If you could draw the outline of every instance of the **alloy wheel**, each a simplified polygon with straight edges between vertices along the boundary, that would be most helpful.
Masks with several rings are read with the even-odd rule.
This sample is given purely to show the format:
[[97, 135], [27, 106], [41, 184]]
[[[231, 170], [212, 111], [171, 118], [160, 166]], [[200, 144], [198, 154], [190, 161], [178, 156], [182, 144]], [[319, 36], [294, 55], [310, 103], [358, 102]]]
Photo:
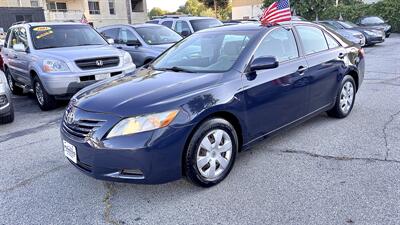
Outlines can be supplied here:
[[197, 168], [202, 176], [207, 180], [212, 181], [218, 179], [226, 170], [229, 166], [232, 156], [233, 147], [231, 138], [228, 133], [221, 129], [216, 129], [209, 132], [202, 140], [199, 147], [198, 147], [196, 160]]
[[36, 82], [35, 85], [35, 91], [36, 97], [40, 105], [43, 105], [44, 103], [44, 98], [43, 91], [39, 82]]
[[14, 91], [13, 81], [11, 76], [9, 72], [7, 72], [7, 79], [9, 87], [11, 91]]
[[350, 110], [352, 106], [354, 99], [354, 88], [353, 84], [349, 81], [348, 81], [343, 85], [342, 90], [340, 96], [340, 109], [341, 109], [343, 113], [347, 114]]

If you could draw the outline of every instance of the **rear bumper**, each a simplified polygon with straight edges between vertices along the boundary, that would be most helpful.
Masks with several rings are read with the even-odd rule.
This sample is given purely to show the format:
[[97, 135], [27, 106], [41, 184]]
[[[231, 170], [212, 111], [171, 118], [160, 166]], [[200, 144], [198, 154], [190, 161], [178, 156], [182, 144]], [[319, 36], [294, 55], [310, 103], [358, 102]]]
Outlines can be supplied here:
[[77, 72], [54, 74], [41, 74], [40, 79], [43, 85], [47, 92], [51, 95], [61, 96], [72, 95], [79, 91], [81, 89], [94, 83], [99, 80], [95, 80], [95, 75], [109, 73], [113, 76], [124, 74], [132, 73], [137, 67], [133, 64], [128, 66], [108, 69], [92, 71], [87, 71], [76, 73]]

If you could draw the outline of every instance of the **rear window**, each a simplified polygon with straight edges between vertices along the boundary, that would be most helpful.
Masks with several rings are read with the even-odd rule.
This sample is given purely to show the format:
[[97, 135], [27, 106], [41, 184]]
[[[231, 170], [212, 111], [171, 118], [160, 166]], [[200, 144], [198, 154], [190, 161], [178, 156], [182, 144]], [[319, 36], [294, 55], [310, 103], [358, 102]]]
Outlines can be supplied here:
[[37, 49], [59, 48], [66, 47], [84, 46], [93, 45], [106, 45], [107, 43], [94, 29], [87, 25], [52, 25], [50, 26], [36, 26], [30, 28], [33, 46]]
[[198, 19], [194, 20], [190, 20], [191, 26], [192, 24], [193, 29], [195, 32], [201, 30], [205, 29], [219, 26], [224, 25], [219, 20], [215, 19]]

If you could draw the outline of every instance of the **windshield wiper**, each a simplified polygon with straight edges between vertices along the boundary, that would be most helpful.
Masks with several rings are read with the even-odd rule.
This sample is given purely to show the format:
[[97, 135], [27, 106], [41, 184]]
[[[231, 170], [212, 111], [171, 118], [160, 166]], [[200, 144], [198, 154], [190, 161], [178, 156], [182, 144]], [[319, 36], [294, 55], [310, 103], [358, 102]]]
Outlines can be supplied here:
[[193, 71], [185, 69], [180, 67], [174, 66], [175, 67], [167, 68], [161, 68], [157, 70], [161, 70], [165, 71], [167, 70], [175, 72], [183, 72], [190, 73], [194, 73]]

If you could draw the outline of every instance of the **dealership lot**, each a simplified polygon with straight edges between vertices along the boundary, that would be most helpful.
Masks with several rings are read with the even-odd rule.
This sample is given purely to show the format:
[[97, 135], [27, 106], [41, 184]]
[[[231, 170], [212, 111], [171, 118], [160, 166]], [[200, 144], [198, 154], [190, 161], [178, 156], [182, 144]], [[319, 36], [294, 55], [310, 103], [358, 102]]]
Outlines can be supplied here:
[[62, 153], [59, 126], [65, 103], [56, 110], [43, 113], [37, 106], [33, 96], [15, 97], [16, 109], [16, 122], [0, 127], [0, 224], [230, 224], [234, 223], [300, 224], [392, 224], [399, 222], [400, 176], [400, 101], [400, 35], [394, 35], [385, 42], [374, 47], [366, 48], [367, 72], [352, 114], [345, 120], [332, 119], [323, 114], [293, 129], [279, 133], [274, 137], [260, 143], [250, 151], [240, 154], [232, 172], [226, 180], [217, 186], [209, 189], [196, 188], [183, 180], [167, 184], [152, 186], [112, 183], [95, 180], [82, 174], [67, 162]]

